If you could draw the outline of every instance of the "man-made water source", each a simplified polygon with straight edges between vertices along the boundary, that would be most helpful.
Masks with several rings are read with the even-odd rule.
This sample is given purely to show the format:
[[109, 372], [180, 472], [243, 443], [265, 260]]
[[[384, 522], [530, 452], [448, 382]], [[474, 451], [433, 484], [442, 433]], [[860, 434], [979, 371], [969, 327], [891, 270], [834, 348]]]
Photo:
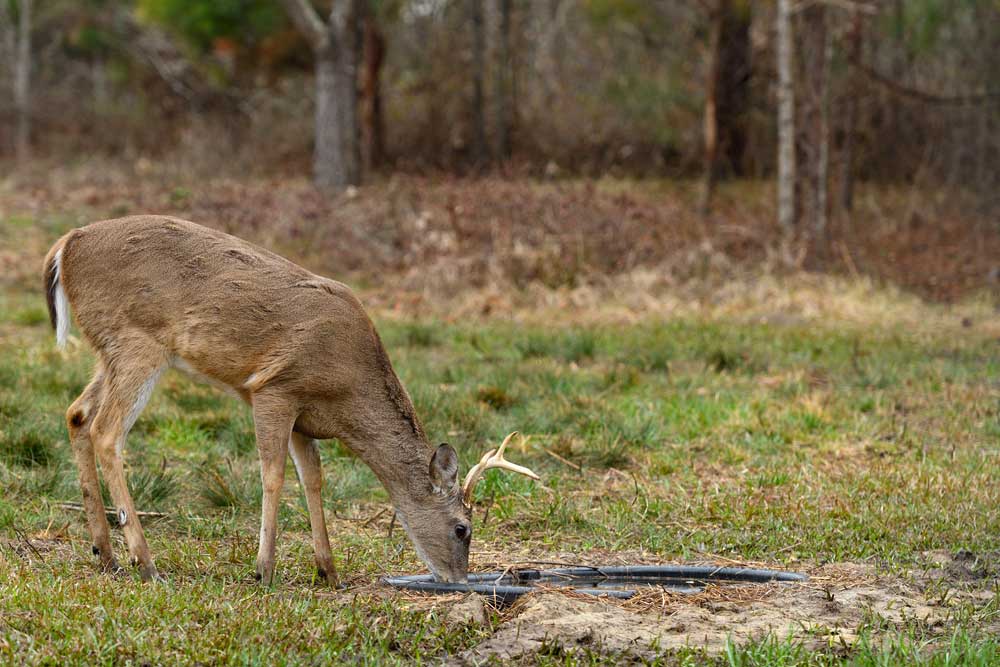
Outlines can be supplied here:
[[432, 575], [415, 575], [383, 578], [383, 582], [396, 587], [432, 593], [445, 593], [473, 591], [492, 598], [499, 604], [509, 604], [522, 594], [549, 588], [569, 588], [579, 593], [626, 599], [645, 589], [663, 589], [676, 593], [690, 594], [702, 591], [708, 584], [735, 585], [750, 583], [789, 582], [805, 581], [809, 577], [799, 573], [747, 568], [732, 568], [708, 566], [676, 566], [640, 565], [638, 566], [576, 567], [545, 570], [527, 569], [488, 573], [470, 574], [466, 584], [436, 582]]

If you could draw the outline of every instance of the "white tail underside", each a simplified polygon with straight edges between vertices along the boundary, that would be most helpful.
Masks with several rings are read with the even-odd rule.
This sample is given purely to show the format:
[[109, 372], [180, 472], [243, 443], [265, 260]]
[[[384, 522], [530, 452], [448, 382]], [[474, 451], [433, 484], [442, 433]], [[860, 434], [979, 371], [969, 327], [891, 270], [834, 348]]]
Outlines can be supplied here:
[[61, 271], [62, 249], [55, 253], [54, 262], [54, 278], [56, 286], [54, 297], [54, 301], [56, 314], [56, 334], [57, 344], [60, 348], [64, 348], [68, 338], [70, 323], [70, 314], [69, 303], [64, 289], [61, 282]]

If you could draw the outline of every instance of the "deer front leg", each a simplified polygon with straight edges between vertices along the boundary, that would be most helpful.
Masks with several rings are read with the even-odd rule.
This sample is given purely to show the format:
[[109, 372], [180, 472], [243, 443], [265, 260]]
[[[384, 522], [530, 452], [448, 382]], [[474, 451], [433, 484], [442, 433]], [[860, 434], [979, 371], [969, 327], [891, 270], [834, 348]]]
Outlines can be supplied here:
[[315, 440], [293, 431], [290, 441], [291, 454], [306, 497], [310, 520], [318, 575], [332, 586], [336, 586], [338, 582], [337, 575], [333, 561], [322, 503], [322, 487], [323, 481], [320, 457]]
[[289, 404], [279, 398], [255, 395], [252, 399], [255, 430], [261, 464], [262, 496], [261, 522], [256, 570], [256, 578], [266, 585], [272, 584], [275, 564], [275, 548], [278, 513], [291, 431], [295, 418], [294, 412]]

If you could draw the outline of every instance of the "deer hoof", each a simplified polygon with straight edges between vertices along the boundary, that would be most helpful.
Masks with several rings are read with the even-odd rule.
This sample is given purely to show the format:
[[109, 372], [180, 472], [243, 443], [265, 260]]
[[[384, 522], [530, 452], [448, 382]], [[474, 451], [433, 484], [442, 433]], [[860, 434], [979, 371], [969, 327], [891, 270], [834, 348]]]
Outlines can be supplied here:
[[255, 580], [265, 586], [269, 586], [273, 583], [274, 573], [274, 566], [267, 567], [266, 565], [261, 564], [257, 564], [255, 571]]
[[339, 588], [339, 583], [337, 573], [335, 569], [331, 567], [329, 569], [322, 566], [317, 566], [317, 582], [324, 583], [333, 588]]

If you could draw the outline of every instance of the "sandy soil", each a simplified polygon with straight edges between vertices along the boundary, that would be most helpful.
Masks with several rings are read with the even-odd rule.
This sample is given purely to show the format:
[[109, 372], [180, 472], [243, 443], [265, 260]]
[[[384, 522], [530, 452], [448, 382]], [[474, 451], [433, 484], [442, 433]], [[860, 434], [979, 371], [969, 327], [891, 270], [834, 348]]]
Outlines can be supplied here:
[[[984, 606], [996, 597], [998, 570], [996, 555], [952, 554], [936, 552], [926, 554], [926, 565], [900, 576], [880, 575], [872, 565], [844, 563], [824, 565], [808, 570], [810, 581], [800, 584], [753, 585], [736, 588], [716, 587], [692, 596], [647, 593], [624, 603], [550, 591], [528, 596], [503, 613], [506, 619], [489, 639], [452, 660], [450, 664], [477, 664], [493, 659], [517, 659], [556, 645], [569, 652], [582, 647], [649, 658], [667, 649], [689, 646], [700, 647], [710, 654], [721, 652], [730, 636], [737, 644], [772, 634], [781, 638], [789, 636], [818, 647], [848, 647], [856, 640], [862, 625], [867, 625], [876, 633], [914, 623], [945, 635], [955, 609], [963, 605]], [[476, 601], [465, 599], [454, 603], [449, 622], [481, 622]], [[994, 620], [986, 632], [1000, 632], [1000, 620]]]

